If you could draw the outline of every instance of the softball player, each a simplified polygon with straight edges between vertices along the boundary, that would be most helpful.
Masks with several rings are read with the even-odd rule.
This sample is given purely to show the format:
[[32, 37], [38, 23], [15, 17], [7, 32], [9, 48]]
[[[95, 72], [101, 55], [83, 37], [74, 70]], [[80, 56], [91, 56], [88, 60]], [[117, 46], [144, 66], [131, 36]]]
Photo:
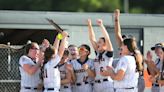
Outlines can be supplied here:
[[76, 45], [72, 44], [68, 46], [69, 54], [70, 52], [69, 57], [69, 61], [67, 67], [68, 65], [70, 69], [69, 69], [71, 74], [72, 86], [71, 84], [72, 88], [72, 92], [75, 92], [75, 85], [74, 84], [76, 79], [75, 76], [72, 64], [71, 65], [71, 61], [72, 61], [79, 58], [79, 54], [78, 47]]
[[44, 76], [43, 74], [44, 88], [44, 92], [59, 92], [60, 86], [61, 85], [60, 80], [60, 73], [58, 69], [58, 66], [57, 66], [60, 61], [61, 57], [63, 56], [64, 50], [66, 47], [66, 41], [68, 34], [67, 32], [63, 31], [62, 34], [63, 37], [59, 48], [59, 52], [58, 49], [60, 37], [59, 39], [57, 35], [55, 42], [54, 43], [54, 47], [50, 46], [51, 47], [46, 48], [44, 56], [45, 62], [44, 60], [43, 68], [44, 74], [43, 72]]
[[92, 92], [92, 87], [91, 83], [93, 80], [95, 76], [94, 70], [94, 66], [93, 62], [94, 63], [92, 59], [88, 59], [90, 58], [88, 57], [90, 53], [90, 47], [88, 45], [84, 44], [80, 46], [79, 51], [80, 58], [72, 61], [73, 62], [71, 62], [75, 73], [76, 79], [74, 88], [75, 90], [73, 91], [78, 92]]
[[38, 57], [39, 52], [39, 48], [38, 44], [33, 42], [33, 43], [27, 45], [26, 47], [26, 51], [27, 55], [24, 55], [20, 57], [19, 62], [19, 66], [20, 64], [19, 68], [21, 77], [21, 88], [20, 92], [41, 92], [41, 90], [39, 86], [43, 83], [42, 82], [40, 76], [41, 70], [40, 72], [40, 67], [42, 62], [41, 62], [43, 58], [39, 57], [41, 56]]
[[105, 36], [103, 37], [101, 37], [97, 43], [95, 37], [95, 36], [92, 26], [91, 21], [89, 18], [88, 20], [89, 36], [91, 43], [96, 53], [96, 60], [95, 58], [94, 64], [96, 75], [94, 85], [94, 92], [114, 92], [113, 87], [113, 80], [109, 77], [111, 76], [105, 76], [107, 75], [106, 72], [103, 71], [106, 70], [107, 65], [108, 66], [112, 66], [113, 58], [113, 48], [111, 43], [110, 40], [109, 36], [104, 26], [103, 25], [102, 20], [97, 20], [98, 25], [101, 27], [103, 35]]
[[114, 81], [114, 84], [115, 92], [138, 92], [137, 87], [139, 74], [140, 73], [136, 72], [136, 61], [134, 55], [133, 57], [134, 53], [134, 52], [136, 48], [135, 43], [133, 39], [128, 38], [124, 40], [122, 45], [120, 49], [120, 51], [122, 55], [115, 69], [114, 68], [114, 72], [113, 69], [111, 67], [107, 67], [109, 72], [109, 74]]
[[[163, 60], [162, 64], [160, 68], [160, 78], [157, 82], [161, 85], [160, 88], [160, 92], [164, 92], [164, 53], [163, 55]], [[164, 50], [162, 51], [164, 52]], [[164, 48], [163, 47], [163, 49], [164, 49]]]
[[[160, 76], [159, 76], [159, 80], [157, 81], [161, 86], [160, 86], [160, 92], [164, 92], [164, 43], [161, 43], [161, 48], [162, 48], [162, 50], [161, 53], [159, 57], [160, 57], [160, 59], [162, 63], [160, 68]], [[162, 52], [163, 51], [163, 53]], [[163, 54], [163, 55], [162, 54]]]
[[[143, 92], [145, 87], [145, 83], [143, 77], [143, 68], [144, 70], [143, 60], [141, 52], [137, 49], [135, 51], [135, 58], [136, 56], [135, 60], [136, 58], [137, 67], [137, 71], [140, 75], [138, 79], [138, 92]], [[119, 19], [120, 14], [120, 10], [118, 9], [116, 9], [114, 14], [115, 28], [116, 41], [117, 41], [119, 47], [121, 47], [122, 43], [124, 39], [128, 38], [130, 37], [122, 36], [121, 33], [121, 29]], [[130, 38], [132, 38], [131, 36]], [[120, 54], [121, 56], [121, 53]]]
[[69, 52], [70, 51], [66, 50], [65, 49], [64, 54], [59, 64], [58, 65], [60, 73], [61, 81], [61, 85], [60, 92], [72, 92], [71, 83], [71, 74], [69, 70], [69, 68], [67, 68], [67, 64], [69, 53]]
[[[160, 67], [162, 67], [163, 59], [164, 55], [163, 57], [164, 53], [163, 55], [164, 45], [161, 43], [156, 43], [158, 44], [154, 44], [156, 45], [150, 49], [153, 50], [154, 50], [158, 58], [155, 60], [155, 65], [157, 66], [155, 66], [157, 69], [157, 71], [162, 72], [162, 68]], [[155, 80], [160, 80], [160, 76], [158, 76], [159, 74], [158, 73], [155, 75], [154, 75], [151, 73], [152, 72], [151, 69], [152, 68], [154, 67], [148, 66], [148, 71], [151, 71], [148, 73], [150, 73], [151, 76], [150, 79], [153, 83], [152, 82], [152, 87], [151, 91], [154, 92], [160, 92], [161, 87], [160, 86], [158, 82]], [[152, 59], [152, 55], [150, 51], [148, 51], [147, 56], [147, 60], [148, 62], [152, 61], [154, 63]]]

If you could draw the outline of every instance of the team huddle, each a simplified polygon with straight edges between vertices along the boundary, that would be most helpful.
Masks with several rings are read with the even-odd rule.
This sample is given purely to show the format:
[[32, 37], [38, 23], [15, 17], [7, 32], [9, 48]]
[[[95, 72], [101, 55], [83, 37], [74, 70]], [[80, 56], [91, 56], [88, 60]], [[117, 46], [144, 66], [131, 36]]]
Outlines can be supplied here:
[[[101, 19], [97, 19], [97, 23], [101, 30], [103, 37], [100, 37], [97, 42], [95, 35], [92, 25], [91, 19], [87, 19], [88, 27], [88, 33], [89, 39], [95, 52], [95, 58], [92, 59], [88, 57], [91, 53], [91, 47], [86, 44], [82, 44], [78, 46], [72, 44], [68, 46], [68, 34], [65, 30], [61, 33], [58, 33], [54, 42], [51, 46], [48, 40], [44, 39], [40, 46], [34, 42], [27, 44], [26, 49], [26, 55], [21, 56], [19, 62], [20, 66], [19, 66], [21, 77], [21, 88], [20, 92], [139, 92], [143, 92], [144, 88], [142, 91], [138, 91], [141, 89], [138, 85], [140, 76], [143, 76], [143, 58], [137, 46], [136, 41], [134, 37], [122, 36], [121, 34], [121, 30], [119, 22], [119, 17], [120, 13], [119, 10], [116, 10], [114, 15], [115, 17], [115, 35], [119, 50], [119, 54], [120, 56], [119, 60], [115, 66], [113, 65], [115, 62], [113, 58], [114, 57], [113, 52], [114, 50], [109, 36], [105, 28]], [[140, 86], [143, 87], [145, 86]]]

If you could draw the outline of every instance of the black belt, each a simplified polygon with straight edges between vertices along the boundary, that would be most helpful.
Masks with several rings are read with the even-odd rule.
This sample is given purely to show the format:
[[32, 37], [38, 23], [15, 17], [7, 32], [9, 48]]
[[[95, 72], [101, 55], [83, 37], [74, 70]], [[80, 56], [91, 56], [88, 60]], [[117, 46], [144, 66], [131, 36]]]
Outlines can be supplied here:
[[48, 88], [45, 90], [54, 90], [54, 88]]
[[95, 83], [101, 83], [103, 81], [104, 82], [109, 80], [107, 79], [103, 79], [102, 81], [100, 80], [95, 80]]
[[123, 88], [126, 89], [134, 89], [134, 87], [129, 87], [131, 88]]
[[[83, 84], [81, 83], [76, 83], [76, 86], [81, 86]], [[84, 84], [89, 84], [89, 82], [84, 82]]]
[[[47, 90], [52, 91], [50, 90], [55, 90], [55, 88], [44, 88]], [[59, 91], [60, 91], [60, 90], [59, 89]]]
[[63, 86], [63, 88], [70, 88], [67, 86]]
[[37, 90], [39, 88], [27, 87], [23, 87], [26, 89]]
[[152, 86], [157, 87], [159, 87], [159, 84], [152, 84]]
[[94, 83], [91, 83], [92, 86], [94, 86]]
[[134, 89], [136, 87], [130, 87], [128, 88], [114, 88], [114, 90], [121, 89], [128, 89], [126, 90], [130, 89]]

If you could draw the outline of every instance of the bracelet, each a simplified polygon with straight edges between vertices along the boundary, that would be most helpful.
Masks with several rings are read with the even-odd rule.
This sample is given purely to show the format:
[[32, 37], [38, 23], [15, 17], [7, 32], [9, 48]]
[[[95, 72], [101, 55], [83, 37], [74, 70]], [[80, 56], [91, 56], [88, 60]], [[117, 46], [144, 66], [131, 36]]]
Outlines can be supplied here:
[[118, 19], [115, 19], [115, 22], [118, 22]]
[[60, 32], [57, 36], [58, 41], [59, 40], [62, 40], [63, 38], [62, 34]]

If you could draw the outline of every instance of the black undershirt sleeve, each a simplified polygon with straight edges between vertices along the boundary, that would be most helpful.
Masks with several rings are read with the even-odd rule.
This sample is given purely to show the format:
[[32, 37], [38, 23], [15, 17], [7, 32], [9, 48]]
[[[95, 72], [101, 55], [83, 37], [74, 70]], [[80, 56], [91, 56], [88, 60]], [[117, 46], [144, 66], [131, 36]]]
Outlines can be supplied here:
[[106, 56], [110, 58], [111, 57], [113, 57], [113, 51], [107, 51], [106, 54]]

